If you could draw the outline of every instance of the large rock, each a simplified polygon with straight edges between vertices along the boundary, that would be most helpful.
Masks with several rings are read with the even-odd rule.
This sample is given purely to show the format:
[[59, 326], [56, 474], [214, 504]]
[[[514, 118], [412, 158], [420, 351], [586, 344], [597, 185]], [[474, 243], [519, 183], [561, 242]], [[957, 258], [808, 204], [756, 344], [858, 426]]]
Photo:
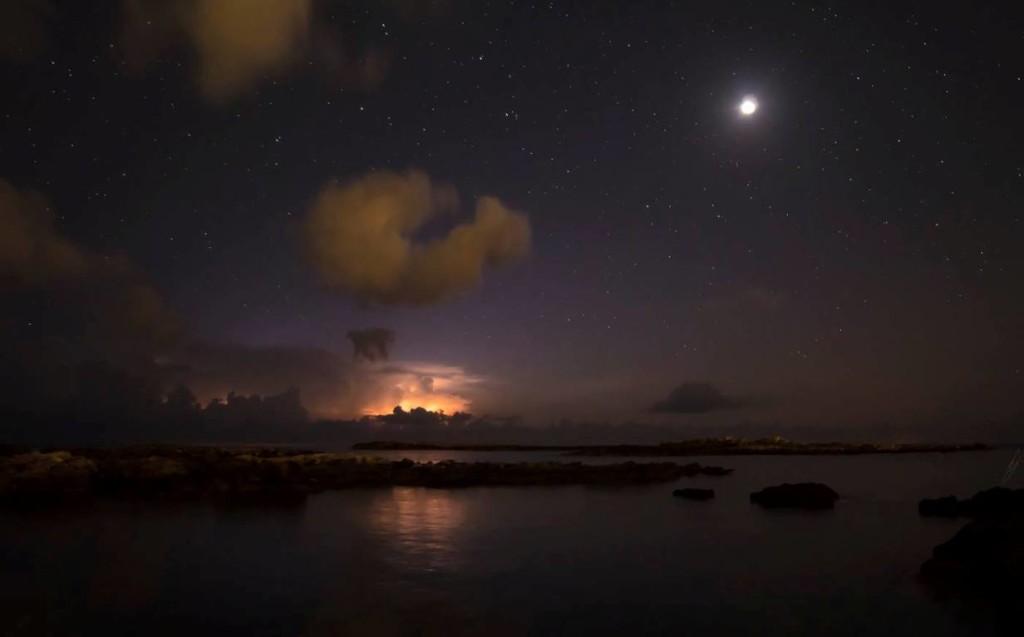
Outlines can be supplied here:
[[953, 496], [947, 496], [934, 499], [922, 499], [918, 505], [920, 516], [943, 517], [998, 518], [1024, 515], [1024, 489], [1014, 490], [998, 487], [978, 492], [970, 498], [961, 500]]
[[688, 488], [678, 489], [673, 491], [673, 496], [676, 497], [693, 500], [708, 500], [714, 498], [714, 490], [710, 489]]
[[933, 557], [922, 565], [921, 574], [927, 584], [941, 594], [963, 597], [977, 597], [987, 599], [1021, 600], [1024, 592], [1024, 517], [978, 520], [970, 522], [949, 540], [933, 549]]
[[772, 486], [750, 494], [751, 502], [767, 508], [793, 508], [811, 510], [832, 508], [840, 496], [826, 485], [818, 483], [785, 483], [781, 485]]

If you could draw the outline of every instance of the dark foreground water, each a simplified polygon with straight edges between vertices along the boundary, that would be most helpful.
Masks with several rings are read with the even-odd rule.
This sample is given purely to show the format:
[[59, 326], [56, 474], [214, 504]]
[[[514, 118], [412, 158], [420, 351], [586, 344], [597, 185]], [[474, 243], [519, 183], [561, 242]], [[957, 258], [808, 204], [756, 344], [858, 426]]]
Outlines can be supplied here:
[[[677, 484], [715, 487], [718, 497], [709, 503], [672, 499], [674, 485], [622, 488], [480, 488], [456, 490], [401, 488], [321, 494], [296, 507], [224, 509], [206, 505], [136, 505], [107, 503], [73, 511], [0, 512], [0, 635], [659, 635], [989, 635], [998, 633], [987, 611], [932, 600], [918, 584], [915, 573], [935, 545], [950, 537], [964, 522], [918, 518], [917, 499], [950, 493], [965, 495], [999, 483], [1013, 450], [964, 454], [842, 457], [736, 457], [695, 459], [736, 468], [733, 476], [684, 478]], [[768, 512], [749, 504], [748, 492], [774, 483], [809, 480], [826, 482], [844, 496], [834, 511], [820, 513]], [[403, 452], [390, 455], [427, 459], [533, 459], [550, 454], [487, 454]]]

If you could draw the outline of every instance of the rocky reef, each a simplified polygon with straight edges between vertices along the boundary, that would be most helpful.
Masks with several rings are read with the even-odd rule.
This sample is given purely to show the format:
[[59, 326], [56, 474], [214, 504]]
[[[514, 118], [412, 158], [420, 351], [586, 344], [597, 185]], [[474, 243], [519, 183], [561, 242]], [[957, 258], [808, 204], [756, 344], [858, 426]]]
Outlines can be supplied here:
[[696, 500], [701, 501], [713, 499], [715, 495], [714, 489], [686, 488], [681, 489], [677, 489], [673, 491], [673, 496], [685, 499]]
[[827, 509], [834, 508], [835, 502], [839, 499], [839, 495], [829, 487], [820, 483], [785, 483], [780, 485], [772, 486], [750, 494], [750, 502], [768, 508], [792, 508], [808, 510]]
[[685, 476], [727, 474], [731, 470], [697, 464], [627, 462], [601, 465], [553, 462], [510, 463], [420, 462], [277, 448], [180, 447], [154, 445], [111, 449], [82, 449], [19, 453], [0, 457], [0, 501], [31, 501], [93, 497], [188, 498], [221, 497], [267, 497], [303, 495], [327, 490], [360, 487], [415, 486], [446, 488], [482, 486], [583, 485], [631, 485], [669, 482]]

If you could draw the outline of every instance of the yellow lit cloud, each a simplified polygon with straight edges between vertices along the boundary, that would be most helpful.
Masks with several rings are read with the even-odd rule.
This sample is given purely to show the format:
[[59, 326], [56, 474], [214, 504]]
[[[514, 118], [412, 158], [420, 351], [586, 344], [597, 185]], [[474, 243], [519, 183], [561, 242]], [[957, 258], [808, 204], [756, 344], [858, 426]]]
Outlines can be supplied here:
[[246, 92], [266, 78], [282, 74], [293, 64], [308, 44], [311, 26], [312, 0], [184, 0], [173, 2], [165, 0], [123, 0], [122, 48], [128, 61], [138, 67], [148, 64], [161, 50], [181, 41], [188, 42], [195, 56], [197, 84], [203, 95], [212, 101], [223, 102]]
[[329, 184], [321, 193], [306, 217], [306, 237], [311, 259], [328, 286], [347, 291], [364, 303], [394, 305], [428, 305], [464, 294], [479, 284], [486, 269], [500, 266], [523, 257], [529, 250], [531, 238], [530, 224], [525, 216], [508, 208], [493, 196], [483, 196], [477, 200], [473, 219], [456, 226], [442, 237], [419, 241], [413, 236], [430, 220], [457, 207], [458, 195], [454, 188], [434, 184], [424, 172], [410, 171], [404, 174], [381, 172], [371, 173], [344, 184]]

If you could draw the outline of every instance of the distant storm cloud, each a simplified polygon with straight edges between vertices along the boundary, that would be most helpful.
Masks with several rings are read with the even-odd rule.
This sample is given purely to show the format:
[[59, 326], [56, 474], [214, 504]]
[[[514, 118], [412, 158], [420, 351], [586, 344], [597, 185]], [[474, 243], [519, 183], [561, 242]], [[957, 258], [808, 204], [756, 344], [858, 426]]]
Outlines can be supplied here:
[[371, 305], [429, 305], [466, 294], [480, 283], [486, 270], [513, 262], [528, 254], [531, 242], [531, 225], [524, 215], [508, 208], [494, 196], [482, 196], [477, 200], [473, 219], [457, 225], [441, 237], [418, 240], [415, 235], [430, 221], [457, 208], [459, 199], [454, 187], [434, 184], [424, 172], [412, 170], [403, 174], [392, 172], [373, 172], [345, 183], [331, 183], [324, 188], [306, 216], [306, 241], [311, 260], [327, 285], [351, 294], [361, 302]]
[[363, 415], [376, 415], [392, 413], [396, 406], [408, 411], [417, 408], [450, 414], [469, 411], [474, 399], [489, 381], [486, 377], [468, 372], [463, 367], [424, 362], [407, 361], [366, 370], [367, 375], [371, 378], [374, 389], [373, 399], [363, 405]]
[[372, 329], [352, 330], [346, 334], [353, 346], [353, 359], [359, 359], [370, 361], [387, 360], [390, 355], [390, 351], [396, 339], [396, 333], [392, 330], [381, 328], [370, 328]]
[[191, 342], [158, 359], [167, 379], [191, 387], [202, 402], [225, 397], [231, 390], [243, 394], [275, 395], [295, 386], [300, 390], [302, 403], [314, 417], [350, 419], [368, 415], [391, 414], [396, 406], [409, 411], [417, 407], [449, 413], [468, 410], [474, 396], [485, 379], [457, 366], [411, 361], [383, 364], [377, 362], [351, 361], [344, 352], [316, 348], [254, 347], [229, 343]]
[[687, 382], [673, 389], [665, 399], [654, 404], [650, 410], [657, 413], [698, 414], [740, 408], [747, 406], [747, 401], [737, 398], [724, 395], [719, 389], [710, 383], [702, 382]]

